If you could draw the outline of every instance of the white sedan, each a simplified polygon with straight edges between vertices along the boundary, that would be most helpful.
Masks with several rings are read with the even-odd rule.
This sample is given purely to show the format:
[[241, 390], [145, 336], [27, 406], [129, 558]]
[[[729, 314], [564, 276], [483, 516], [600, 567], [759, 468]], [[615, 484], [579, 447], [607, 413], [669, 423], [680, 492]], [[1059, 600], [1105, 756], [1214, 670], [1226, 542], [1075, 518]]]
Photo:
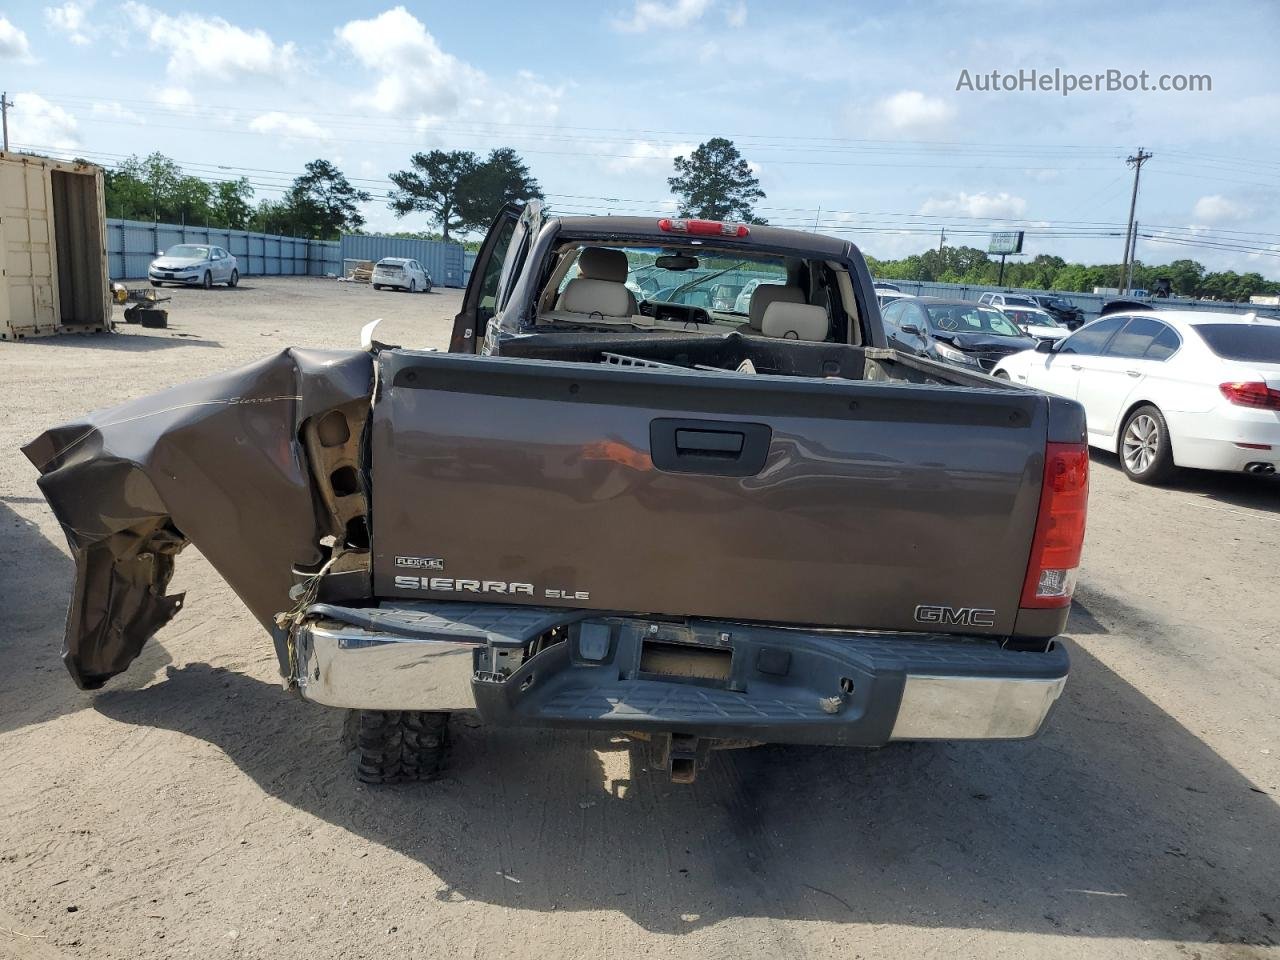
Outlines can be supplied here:
[[1079, 401], [1086, 410], [1089, 444], [1117, 453], [1128, 478], [1143, 484], [1167, 480], [1177, 467], [1274, 474], [1280, 466], [1280, 321], [1247, 315], [1188, 311], [1162, 310], [1115, 314], [1095, 320], [1064, 339], [1005, 357], [992, 374]]
[[387, 257], [380, 260], [375, 264], [370, 283], [376, 291], [386, 287], [402, 289], [411, 292], [431, 292], [433, 281], [425, 269], [415, 259]]
[[997, 308], [1027, 334], [1039, 340], [1057, 341], [1065, 338], [1071, 332], [1066, 326], [1046, 311], [1040, 308], [1013, 305]]

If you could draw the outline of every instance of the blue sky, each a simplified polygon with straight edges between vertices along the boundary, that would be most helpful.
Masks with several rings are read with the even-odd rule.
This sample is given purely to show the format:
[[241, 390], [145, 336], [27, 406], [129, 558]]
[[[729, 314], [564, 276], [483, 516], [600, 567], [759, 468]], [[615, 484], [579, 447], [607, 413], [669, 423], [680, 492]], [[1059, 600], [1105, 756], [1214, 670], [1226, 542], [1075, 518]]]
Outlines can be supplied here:
[[[1150, 263], [1190, 256], [1211, 267], [1254, 270], [1280, 280], [1280, 88], [1274, 66], [1280, 7], [1270, 2], [1144, 4], [1045, 2], [766, 3], [761, 0], [601, 0], [591, 3], [241, 3], [166, 6], [135, 0], [0, 1], [0, 83], [14, 101], [9, 132], [14, 145], [114, 162], [125, 155], [160, 150], [207, 178], [249, 175], [261, 197], [275, 196], [308, 159], [326, 156], [377, 196], [385, 196], [387, 172], [404, 167], [414, 149], [513, 146], [523, 154], [557, 210], [661, 213], [669, 209], [670, 158], [712, 135], [732, 136], [756, 169], [768, 197], [759, 211], [773, 223], [837, 231], [877, 257], [895, 257], [936, 245], [945, 226], [949, 243], [984, 244], [987, 231], [1010, 226], [1027, 229], [1027, 250], [1101, 263], [1119, 261], [1132, 174], [1123, 161], [1141, 145], [1156, 155], [1142, 170], [1139, 257]], [[1210, 75], [1209, 92], [986, 92], [956, 89], [961, 74], [1067, 71]], [[422, 218], [399, 220], [377, 199], [365, 210], [372, 229], [422, 229]]]

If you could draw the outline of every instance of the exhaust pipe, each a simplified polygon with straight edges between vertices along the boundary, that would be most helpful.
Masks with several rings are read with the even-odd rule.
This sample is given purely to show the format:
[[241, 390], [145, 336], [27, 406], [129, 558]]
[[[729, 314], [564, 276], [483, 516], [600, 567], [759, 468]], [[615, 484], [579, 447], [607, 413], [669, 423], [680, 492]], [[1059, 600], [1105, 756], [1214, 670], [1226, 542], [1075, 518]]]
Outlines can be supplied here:
[[1276, 467], [1274, 463], [1268, 462], [1252, 462], [1245, 465], [1245, 471], [1254, 474], [1265, 474], [1270, 475], [1276, 473]]

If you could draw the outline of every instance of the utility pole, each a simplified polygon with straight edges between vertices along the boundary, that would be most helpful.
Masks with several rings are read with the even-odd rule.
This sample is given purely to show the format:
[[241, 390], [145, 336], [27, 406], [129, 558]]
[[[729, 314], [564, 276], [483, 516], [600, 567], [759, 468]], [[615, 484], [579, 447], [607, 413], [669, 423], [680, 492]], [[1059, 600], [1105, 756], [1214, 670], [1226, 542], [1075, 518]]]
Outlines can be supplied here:
[[1141, 146], [1136, 155], [1126, 158], [1126, 164], [1134, 167], [1134, 179], [1126, 235], [1124, 260], [1122, 265], [1120, 294], [1124, 294], [1129, 287], [1126, 278], [1130, 271], [1131, 246], [1134, 230], [1134, 221], [1141, 169], [1144, 162], [1152, 158], [1153, 154], [1145, 152]]
[[938, 251], [941, 256], [945, 239], [945, 227], [941, 227], [940, 238]]
[[14, 106], [13, 102], [8, 100], [7, 91], [0, 92], [0, 126], [2, 126], [2, 131], [3, 152], [9, 152], [9, 141], [7, 117], [8, 108]]
[[1136, 258], [1136, 243], [1138, 236], [1138, 231], [1139, 225], [1136, 219], [1133, 223], [1131, 239], [1129, 246], [1129, 257], [1124, 278], [1124, 290], [1126, 291], [1131, 288], [1132, 284], [1133, 271]]

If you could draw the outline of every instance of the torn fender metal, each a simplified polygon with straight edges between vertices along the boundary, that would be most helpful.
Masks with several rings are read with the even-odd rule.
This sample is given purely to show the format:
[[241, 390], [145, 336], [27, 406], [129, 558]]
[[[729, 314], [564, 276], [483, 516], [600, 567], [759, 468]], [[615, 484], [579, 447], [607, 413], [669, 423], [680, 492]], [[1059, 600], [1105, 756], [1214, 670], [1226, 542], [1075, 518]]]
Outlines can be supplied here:
[[[368, 352], [288, 349], [266, 360], [98, 412], [44, 433], [22, 449], [41, 474], [38, 483], [63, 528], [76, 564], [75, 584], [67, 619], [63, 659], [79, 688], [95, 689], [128, 666], [151, 636], [180, 610], [184, 595], [166, 595], [177, 555], [189, 542], [197, 547], [274, 637], [284, 672], [288, 654], [273, 615], [290, 608], [294, 568], [318, 568], [330, 557], [321, 540], [334, 534], [334, 496], [310, 465], [302, 428], [311, 419], [343, 407], [366, 418], [373, 384], [373, 356]], [[358, 444], [364, 424], [351, 424], [347, 446]]]

